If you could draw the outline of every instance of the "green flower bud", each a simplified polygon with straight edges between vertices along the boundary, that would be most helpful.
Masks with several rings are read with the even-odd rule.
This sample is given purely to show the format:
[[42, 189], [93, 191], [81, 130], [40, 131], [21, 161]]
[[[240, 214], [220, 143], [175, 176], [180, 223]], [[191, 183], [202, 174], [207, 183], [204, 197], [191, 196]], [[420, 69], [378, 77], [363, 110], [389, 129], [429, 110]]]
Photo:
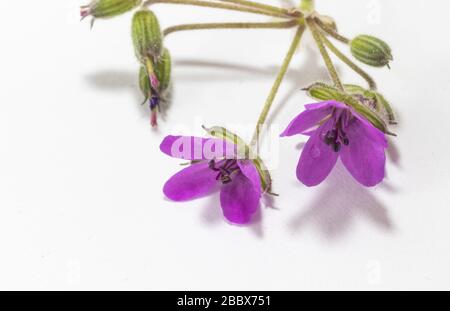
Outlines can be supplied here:
[[170, 84], [171, 76], [171, 56], [169, 50], [165, 48], [162, 53], [161, 57], [158, 61], [155, 66], [155, 72], [160, 84], [159, 87], [160, 92], [163, 92], [167, 90]]
[[337, 89], [324, 83], [320, 82], [317, 82], [305, 89], [305, 90], [309, 96], [317, 100], [322, 100], [324, 101], [329, 100], [333, 100], [339, 97], [342, 93]]
[[[158, 113], [161, 109], [161, 104], [164, 100], [161, 96], [158, 89], [159, 85], [160, 85], [156, 78], [154, 73], [152, 71], [149, 75], [149, 70], [147, 66], [141, 66], [139, 73], [139, 85], [142, 92], [145, 98], [143, 104], [148, 101], [151, 112], [151, 123], [152, 127], [156, 127], [158, 123], [157, 120]], [[153, 68], [153, 65], [150, 66]]]
[[158, 20], [155, 14], [149, 10], [145, 9], [135, 13], [132, 23], [132, 37], [136, 55], [139, 60], [144, 63], [146, 58], [157, 59], [161, 56], [163, 43], [162, 42], [162, 34]]
[[351, 52], [354, 57], [363, 63], [371, 66], [378, 67], [389, 66], [389, 62], [393, 60], [393, 58], [390, 47], [383, 41], [377, 38], [371, 36], [365, 35], [360, 35], [353, 39], [350, 44], [351, 48]]
[[345, 91], [348, 93], [353, 94], [357, 94], [364, 95], [366, 91], [363, 87], [356, 85], [349, 84], [345, 84], [344, 87]]
[[141, 4], [143, 0], [93, 0], [90, 4], [81, 7], [81, 15], [82, 19], [88, 16], [92, 16], [95, 18], [108, 18], [123, 14], [135, 8]]
[[147, 100], [152, 94], [152, 89], [153, 87], [157, 88], [157, 93], [161, 94], [169, 88], [171, 76], [171, 58], [168, 49], [164, 49], [163, 53], [156, 65], [153, 65], [153, 62], [150, 60], [156, 76], [157, 83], [154, 83], [154, 86], [152, 86], [150, 81], [152, 81], [153, 77], [148, 75], [148, 70], [145, 66], [141, 66], [139, 73], [139, 85], [142, 92]]

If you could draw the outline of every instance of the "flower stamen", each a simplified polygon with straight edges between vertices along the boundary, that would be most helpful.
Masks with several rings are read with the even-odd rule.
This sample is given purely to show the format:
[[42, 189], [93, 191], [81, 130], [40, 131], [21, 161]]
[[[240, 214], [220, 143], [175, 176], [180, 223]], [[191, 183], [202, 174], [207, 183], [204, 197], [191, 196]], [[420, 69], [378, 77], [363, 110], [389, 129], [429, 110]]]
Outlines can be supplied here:
[[211, 160], [209, 163], [209, 168], [214, 171], [218, 173], [215, 179], [219, 181], [223, 184], [227, 184], [231, 182], [232, 182], [232, 180], [231, 175], [239, 169], [238, 165], [236, 160], [229, 159], [227, 160], [223, 160], [218, 163], [217, 164], [215, 160]]
[[347, 116], [343, 115], [340, 115], [337, 119], [333, 126], [332, 130], [330, 130], [325, 134], [324, 139], [325, 144], [329, 146], [333, 149], [334, 152], [338, 152], [342, 149], [342, 145], [347, 146], [351, 143], [344, 129], [346, 122], [345, 117]]

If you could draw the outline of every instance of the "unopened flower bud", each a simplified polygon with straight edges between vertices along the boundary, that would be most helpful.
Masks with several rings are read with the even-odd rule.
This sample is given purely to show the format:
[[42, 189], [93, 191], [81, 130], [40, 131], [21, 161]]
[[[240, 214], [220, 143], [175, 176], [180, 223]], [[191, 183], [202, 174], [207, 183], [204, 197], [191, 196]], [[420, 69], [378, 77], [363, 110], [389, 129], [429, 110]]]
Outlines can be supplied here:
[[151, 10], [144, 9], [135, 13], [132, 23], [132, 37], [136, 55], [139, 60], [144, 63], [147, 58], [156, 60], [160, 57], [162, 50], [163, 43], [162, 42], [162, 34], [158, 20], [155, 14]]
[[171, 57], [170, 53], [168, 49], [164, 49], [162, 54], [160, 58], [155, 65], [155, 72], [160, 84], [159, 87], [160, 92], [164, 92], [165, 91], [169, 88], [171, 77]]
[[146, 67], [142, 66], [139, 72], [139, 85], [142, 92], [145, 98], [144, 103], [148, 101], [151, 114], [151, 123], [152, 127], [157, 127], [157, 115], [160, 108], [161, 99], [159, 94], [157, 90], [152, 87], [151, 79], [149, 76], [148, 71]]
[[108, 18], [123, 14], [135, 8], [141, 4], [143, 0], [92, 0], [89, 5], [85, 5], [81, 7], [81, 15], [82, 19], [88, 16], [92, 16], [95, 18]]
[[162, 85], [159, 80], [156, 73], [156, 67], [151, 60], [147, 59], [147, 63], [146, 66], [141, 66], [139, 73], [139, 85], [142, 92], [145, 98], [144, 104], [147, 100], [151, 111], [151, 123], [152, 127], [156, 127], [158, 125], [157, 121], [158, 113], [161, 108], [161, 104], [163, 100], [161, 87]]
[[351, 52], [354, 57], [363, 63], [371, 66], [378, 67], [389, 66], [389, 62], [393, 60], [393, 58], [390, 47], [383, 41], [377, 38], [371, 36], [365, 35], [360, 35], [353, 39], [350, 44], [351, 48]]
[[[161, 57], [155, 65], [150, 59], [148, 62], [152, 63], [148, 66], [141, 66], [139, 74], [139, 82], [140, 88], [147, 100], [151, 95], [154, 91], [152, 93], [152, 89], [157, 90], [157, 92], [162, 94], [169, 88], [171, 76], [171, 57], [168, 49], [164, 49], [163, 53]], [[149, 69], [153, 71], [149, 76]]]
[[332, 86], [326, 84], [321, 82], [317, 82], [305, 89], [303, 90], [307, 91], [307, 94], [311, 97], [318, 100], [336, 100], [342, 92]]

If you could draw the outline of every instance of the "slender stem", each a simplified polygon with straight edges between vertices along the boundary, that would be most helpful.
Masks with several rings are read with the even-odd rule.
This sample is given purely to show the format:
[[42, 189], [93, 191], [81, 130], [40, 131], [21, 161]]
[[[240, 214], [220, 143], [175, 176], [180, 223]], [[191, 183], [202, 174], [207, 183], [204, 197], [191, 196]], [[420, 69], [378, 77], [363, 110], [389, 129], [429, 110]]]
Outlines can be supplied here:
[[270, 12], [278, 13], [287, 15], [291, 15], [295, 14], [295, 16], [300, 17], [303, 15], [300, 11], [294, 11], [269, 5], [259, 3], [251, 1], [245, 0], [217, 0], [217, 1], [233, 3], [248, 7], [261, 9]]
[[168, 28], [164, 30], [164, 36], [168, 35], [175, 32], [191, 30], [200, 30], [223, 29], [283, 29], [290, 28], [295, 26], [299, 23], [296, 19], [291, 21], [281, 22], [253, 23], [213, 23], [191, 24], [185, 24], [173, 26]]
[[330, 51], [332, 52], [347, 65], [364, 79], [366, 80], [369, 85], [370, 89], [374, 90], [378, 89], [376, 83], [372, 77], [362, 69], [353, 62], [346, 56], [335, 46], [325, 37], [321, 35], [323, 41]]
[[323, 23], [319, 18], [315, 18], [315, 21], [318, 26], [325, 32], [337, 40], [345, 44], [349, 44], [351, 41], [351, 40], [343, 36], [338, 33], [333, 29], [332, 29]]
[[276, 96], [282, 82], [288, 69], [292, 59], [299, 45], [302, 36], [306, 28], [304, 24], [301, 24], [298, 28], [294, 38], [280, 70], [272, 88], [268, 97], [261, 113], [258, 120], [254, 135], [252, 139], [251, 146], [258, 145], [261, 127], [265, 124], [266, 120]]
[[288, 18], [292, 17], [285, 14], [265, 11], [261, 9], [244, 7], [239, 5], [212, 2], [208, 1], [200, 0], [146, 0], [143, 5], [146, 6], [159, 3], [169, 4], [190, 5], [196, 6], [213, 8], [229, 10], [236, 11], [244, 12], [282, 18]]
[[307, 24], [312, 33], [314, 40], [315, 40], [318, 47], [323, 58], [329, 73], [333, 81], [335, 86], [339, 89], [343, 91], [344, 89], [339, 77], [339, 76], [333, 63], [327, 50], [326, 49], [322, 40], [322, 36], [317, 28], [315, 23], [313, 19], [309, 18], [305, 20]]

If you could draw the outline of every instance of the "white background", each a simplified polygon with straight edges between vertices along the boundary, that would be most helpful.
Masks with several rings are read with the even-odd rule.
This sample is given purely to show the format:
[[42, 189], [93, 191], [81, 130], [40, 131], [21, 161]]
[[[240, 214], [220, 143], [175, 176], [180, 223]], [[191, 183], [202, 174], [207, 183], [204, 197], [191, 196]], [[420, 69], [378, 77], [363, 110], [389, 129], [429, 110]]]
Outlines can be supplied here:
[[[394, 129], [399, 137], [391, 140], [386, 182], [373, 189], [361, 188], [341, 166], [319, 187], [309, 190], [297, 182], [294, 173], [303, 136], [282, 140], [279, 144], [280, 163], [274, 173], [274, 191], [280, 194], [272, 208], [264, 208], [250, 227], [232, 226], [223, 221], [217, 196], [183, 204], [175, 204], [164, 199], [161, 189], [165, 181], [180, 168], [179, 162], [160, 153], [158, 147], [165, 134], [180, 134], [180, 125], [194, 133], [200, 125], [253, 124], [256, 119], [293, 35], [293, 30], [209, 31], [174, 34], [165, 41], [174, 58], [174, 98], [167, 119], [156, 133], [150, 129], [147, 106], [139, 106], [142, 99], [136, 81], [137, 69], [130, 38], [130, 14], [109, 21], [98, 21], [91, 32], [87, 22], [79, 23], [78, 0], [48, 1], [2, 1], [0, 5], [1, 52], [0, 63], [0, 289], [76, 289], [221, 290], [281, 290], [354, 289], [359, 290], [450, 289], [450, 157], [450, 61], [450, 43], [445, 32], [450, 26], [448, 1], [317, 0], [318, 11], [335, 17], [342, 33], [350, 37], [360, 33], [376, 34], [391, 44], [395, 59], [391, 70], [369, 68], [398, 113], [400, 125]], [[310, 101], [300, 89], [327, 76], [308, 35], [280, 91], [271, 120], [281, 129]], [[180, 23], [206, 21], [266, 21], [264, 17], [183, 6], [157, 5], [155, 9], [163, 27]], [[342, 65], [338, 65], [345, 82], [362, 82]]]

